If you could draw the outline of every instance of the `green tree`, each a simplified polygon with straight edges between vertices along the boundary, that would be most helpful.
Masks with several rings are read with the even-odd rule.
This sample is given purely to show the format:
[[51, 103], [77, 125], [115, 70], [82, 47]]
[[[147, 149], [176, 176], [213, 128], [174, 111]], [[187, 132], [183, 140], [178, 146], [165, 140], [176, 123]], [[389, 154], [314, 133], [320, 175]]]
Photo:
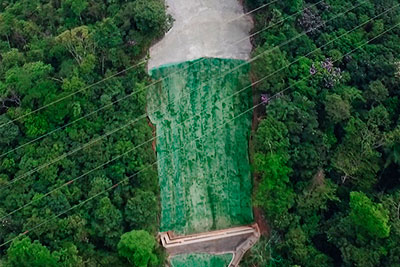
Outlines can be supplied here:
[[378, 81], [374, 81], [369, 84], [367, 89], [364, 93], [364, 95], [365, 99], [371, 102], [381, 102], [385, 100], [386, 100], [389, 95], [388, 89], [385, 87], [381, 81], [377, 80]]
[[[51, 85], [47, 83], [46, 86], [42, 86], [46, 80], [53, 71], [53, 69], [51, 65], [40, 62], [25, 63], [22, 67], [14, 67], [10, 69], [6, 72], [5, 78], [5, 82], [7, 86], [8, 90], [7, 94], [12, 91], [17, 93], [18, 95], [22, 95], [30, 97], [24, 102], [32, 101], [32, 99], [42, 97], [51, 92], [55, 88], [51, 88]], [[35, 90], [31, 90], [35, 87]]]
[[351, 210], [349, 215], [353, 222], [355, 226], [359, 229], [361, 233], [365, 233], [371, 236], [380, 238], [384, 238], [389, 236], [390, 231], [390, 227], [388, 223], [389, 219], [389, 212], [380, 204], [376, 204], [371, 201], [364, 193], [360, 192], [350, 192], [350, 208]]
[[40, 115], [34, 114], [33, 115], [26, 117], [24, 125], [26, 130], [25, 131], [27, 136], [32, 137], [36, 137], [45, 133], [46, 133], [49, 128], [49, 125], [47, 121], [43, 115], [39, 114]]
[[314, 236], [320, 233], [320, 225], [324, 220], [324, 216], [325, 212], [329, 211], [329, 204], [338, 203], [339, 199], [336, 195], [337, 185], [333, 183], [330, 179], [326, 177], [322, 170], [319, 170], [307, 186], [305, 186], [301, 193], [298, 194], [296, 198], [296, 214], [301, 216], [301, 221], [303, 222], [302, 229], [311, 236]]
[[338, 147], [332, 161], [332, 165], [342, 174], [342, 182], [346, 182], [349, 181], [360, 188], [368, 190], [376, 183], [376, 176], [379, 169], [379, 164], [380, 154], [376, 149], [383, 141], [383, 137], [378, 127], [366, 123], [359, 119], [351, 118], [345, 128], [346, 134], [342, 143]]
[[118, 243], [118, 239], [122, 233], [122, 224], [121, 226], [122, 219], [122, 215], [120, 211], [113, 205], [111, 201], [108, 197], [104, 197], [98, 201], [98, 203], [93, 215], [92, 226], [94, 235], [104, 239], [107, 246], [112, 247]]
[[56, 41], [64, 46], [74, 58], [78, 64], [81, 64], [88, 55], [94, 54], [94, 50], [95, 48], [91, 32], [90, 33], [89, 27], [85, 26], [81, 26], [70, 30], [66, 30], [55, 38]]
[[67, 242], [62, 245], [62, 248], [57, 251], [56, 250], [53, 254], [58, 258], [58, 266], [69, 267], [81, 267], [85, 266], [81, 256], [79, 256], [79, 253], [76, 246], [69, 242]]
[[9, 51], [2, 54], [1, 53], [2, 59], [2, 67], [5, 69], [9, 69], [13, 67], [18, 67], [22, 66], [25, 62], [25, 59], [23, 53], [22, 53], [17, 49], [14, 48]]
[[156, 222], [157, 220], [159, 210], [156, 196], [151, 191], [144, 191], [138, 190], [135, 192], [135, 196], [129, 199], [125, 207], [125, 219], [129, 224], [131, 228], [136, 229], [145, 229], [149, 231], [155, 231], [153, 222]]
[[0, 145], [4, 144], [7, 145], [11, 144], [18, 136], [20, 132], [18, 126], [13, 123], [10, 122], [12, 121], [5, 116], [7, 115], [0, 115], [0, 125], [3, 125], [0, 129]]
[[96, 24], [93, 35], [93, 39], [95, 43], [98, 50], [100, 50], [101, 55], [101, 59], [100, 59], [102, 67], [102, 72], [104, 72], [106, 67], [107, 61], [116, 62], [122, 62], [118, 60], [122, 52], [120, 48], [123, 43], [122, 35], [120, 30], [112, 19], [108, 18]]
[[105, 50], [115, 48], [121, 45], [123, 42], [120, 30], [118, 28], [115, 24], [115, 23], [112, 19], [108, 18], [97, 24], [95, 30], [93, 34], [93, 39], [96, 44], [96, 47], [98, 47]]
[[400, 165], [400, 125], [398, 125], [394, 130], [387, 133], [386, 132], [385, 139], [385, 151], [387, 155], [386, 161], [384, 167], [386, 168], [392, 163], [396, 163], [394, 164]]
[[135, 266], [140, 267], [144, 267], [157, 264], [158, 262], [154, 249], [156, 248], [156, 242], [153, 236], [152, 236], [147, 232], [143, 230], [135, 230], [130, 232], [123, 234], [118, 244], [118, 251], [119, 255], [127, 259], [131, 263]]
[[133, 10], [134, 12], [133, 16], [136, 24], [139, 30], [144, 34], [153, 34], [158, 35], [162, 33], [166, 29], [167, 23], [167, 16], [164, 10], [165, 10], [163, 1], [149, 0], [151, 1], [145, 0], [137, 0], [134, 2], [134, 6]]
[[80, 16], [83, 11], [87, 8], [88, 4], [89, 3], [85, 0], [66, 0], [65, 3], [69, 5], [71, 9], [74, 13], [75, 15]]
[[[260, 124], [258, 130], [257, 129], [256, 142], [257, 148], [259, 152], [267, 153], [272, 152], [278, 153], [281, 155], [288, 154], [287, 152], [289, 148], [288, 130], [285, 124], [272, 116], [267, 116]], [[287, 156], [284, 158], [288, 158], [288, 155]]]
[[33, 243], [29, 237], [26, 237], [20, 240], [18, 239], [15, 240], [7, 251], [7, 262], [10, 266], [21, 267], [43, 267], [57, 266], [57, 257], [52, 254], [49, 249], [42, 245], [36, 239]]
[[[252, 72], [255, 76], [256, 80], [264, 79], [255, 85], [255, 86], [259, 91], [266, 92], [273, 94], [285, 88], [286, 84], [287, 70], [286, 66], [288, 66], [289, 62], [286, 57], [286, 53], [282, 51], [278, 48], [267, 46], [262, 47], [258, 47], [255, 51], [253, 56], [258, 58], [252, 62]], [[264, 77], [268, 76], [268, 78]]]
[[345, 100], [340, 97], [340, 95], [335, 94], [331, 94], [326, 97], [325, 104], [325, 111], [327, 112], [328, 118], [330, 118], [334, 123], [338, 123], [342, 121], [347, 120], [351, 115], [351, 107], [349, 103]]
[[254, 161], [255, 161], [256, 171], [261, 173], [262, 177], [255, 193], [254, 204], [255, 205], [263, 208], [273, 225], [279, 227], [284, 227], [287, 222], [288, 224], [288, 210], [294, 205], [294, 193], [289, 182], [289, 175], [292, 170], [286, 166], [286, 161], [280, 154], [270, 154], [266, 155], [260, 154], [256, 154]]
[[332, 260], [326, 255], [317, 250], [312, 244], [311, 240], [303, 230], [299, 227], [292, 227], [289, 231], [285, 236], [285, 241], [280, 246], [280, 250], [285, 253], [285, 262], [288, 264], [292, 263], [297, 264], [301, 264], [301, 266], [331, 266]]
[[112, 185], [112, 181], [106, 177], [96, 177], [92, 179], [90, 185], [91, 183], [91, 188], [88, 195], [91, 197], [96, 195], [111, 187]]

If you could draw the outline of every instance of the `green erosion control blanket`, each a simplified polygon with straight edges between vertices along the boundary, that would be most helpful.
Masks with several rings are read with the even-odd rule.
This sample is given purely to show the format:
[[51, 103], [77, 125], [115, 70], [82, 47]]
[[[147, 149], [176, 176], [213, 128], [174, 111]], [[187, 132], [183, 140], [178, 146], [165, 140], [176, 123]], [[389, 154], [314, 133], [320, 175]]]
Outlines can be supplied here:
[[[251, 196], [251, 181], [248, 154], [248, 141], [251, 125], [251, 111], [233, 120], [237, 116], [251, 107], [251, 91], [249, 75], [249, 65], [241, 60], [208, 58], [155, 68], [150, 73], [155, 80], [168, 77], [148, 91], [148, 112], [151, 122], [156, 125], [158, 168], [161, 197], [161, 231], [171, 230], [179, 234], [189, 234], [247, 224], [252, 221]], [[248, 88], [239, 93], [244, 87]]]
[[232, 259], [233, 255], [231, 254], [216, 255], [206, 254], [181, 254], [183, 255], [178, 255], [171, 258], [171, 263], [173, 267], [217, 267], [228, 266], [228, 265]]

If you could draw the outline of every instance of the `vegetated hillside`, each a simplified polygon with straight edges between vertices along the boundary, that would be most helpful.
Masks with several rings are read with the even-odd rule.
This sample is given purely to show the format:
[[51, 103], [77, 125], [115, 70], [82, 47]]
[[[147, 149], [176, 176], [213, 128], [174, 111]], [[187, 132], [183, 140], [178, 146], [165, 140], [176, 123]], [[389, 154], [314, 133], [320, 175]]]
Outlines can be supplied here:
[[[127, 260], [117, 255], [117, 245], [122, 234], [133, 229], [143, 229], [153, 234], [158, 228], [158, 188], [154, 154], [149, 142], [133, 150], [137, 146], [153, 137], [146, 118], [131, 122], [145, 114], [145, 86], [151, 82], [145, 71], [145, 64], [130, 68], [141, 61], [153, 41], [164, 33], [168, 24], [163, 1], [159, 0], [105, 1], [83, 0], [1, 0], [0, 5], [0, 212], [0, 244], [4, 243], [27, 230], [35, 229], [1, 248], [1, 265], [20, 266], [120, 266], [128, 264]], [[157, 259], [151, 254], [156, 241], [145, 232], [134, 232], [125, 236], [118, 247], [121, 255], [135, 261], [156, 263]], [[146, 248], [145, 256], [132, 259], [135, 242]], [[143, 169], [138, 175], [101, 195], [96, 195]], [[55, 216], [95, 195], [96, 198], [56, 218]], [[129, 70], [98, 84], [92, 84], [125, 68]], [[33, 200], [31, 204], [9, 216], [8, 214]], [[63, 129], [51, 132], [68, 123], [72, 123]], [[48, 195], [44, 195], [62, 185], [66, 185]], [[64, 184], [78, 177], [79, 179], [70, 184]], [[65, 100], [50, 104], [65, 96]], [[79, 148], [93, 140], [90, 145]], [[125, 100], [110, 104], [122, 98]], [[93, 111], [106, 106], [98, 112]], [[47, 107], [36, 112], [40, 107]]]
[[[400, 259], [400, 164], [400, 132], [399, 109], [400, 79], [398, 66], [400, 50], [400, 26], [381, 35], [400, 21], [398, 1], [392, 0], [343, 1], [339, 0], [328, 0], [322, 2], [293, 0], [280, 1], [256, 13], [256, 31], [268, 26], [272, 28], [257, 35], [254, 41], [256, 47], [255, 56], [306, 31], [307, 34], [265, 55], [253, 62], [253, 74], [255, 80], [275, 72], [293, 61], [297, 62], [272, 76], [256, 86], [257, 94], [267, 98], [291, 86], [257, 111], [260, 122], [255, 137], [256, 152], [253, 161], [257, 178], [254, 196], [254, 204], [263, 209], [271, 229], [268, 239], [263, 239], [246, 257], [242, 266], [398, 266]], [[249, 9], [270, 1], [248, 0]], [[328, 45], [304, 58], [300, 57], [331, 41]], [[370, 40], [368, 44], [350, 54], [346, 54]], [[337, 15], [357, 5], [352, 10], [335, 19]], [[357, 28], [348, 34], [344, 33]]]

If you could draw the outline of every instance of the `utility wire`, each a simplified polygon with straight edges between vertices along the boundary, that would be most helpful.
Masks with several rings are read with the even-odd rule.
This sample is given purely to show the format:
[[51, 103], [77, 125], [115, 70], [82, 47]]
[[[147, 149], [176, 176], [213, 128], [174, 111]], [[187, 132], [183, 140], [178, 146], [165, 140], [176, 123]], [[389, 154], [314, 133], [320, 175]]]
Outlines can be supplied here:
[[264, 31], [277, 25], [285, 21], [290, 18], [294, 17], [300, 14], [306, 10], [310, 8], [314, 7], [321, 3], [325, 1], [326, 0], [321, 0], [311, 5], [307, 6], [303, 9], [296, 12], [289, 16], [285, 17], [282, 19], [266, 27], [251, 34], [245, 38], [243, 38], [232, 44], [230, 45], [233, 46], [242, 42], [259, 34]]
[[[142, 119], [148, 117], [144, 113], [143, 115], [118, 128], [111, 131], [73, 150], [62, 155], [51, 161], [40, 166], [17, 177], [11, 181], [1, 188], [7, 187], [12, 184], [28, 176], [61, 160], [81, 150], [86, 148], [111, 135], [125, 128]], [[218, 79], [225, 76], [230, 73], [256, 60], [265, 54], [273, 51], [299, 38], [321, 26], [326, 22], [324, 22], [315, 27], [292, 38], [285, 42], [281, 43], [281, 44], [263, 52], [254, 57], [250, 60], [239, 65], [233, 68], [226, 73], [216, 78]], [[361, 5], [361, 2], [351, 8], [334, 16], [334, 17], [327, 21], [329, 22], [340, 16]], [[203, 85], [209, 82], [214, 79], [209, 79], [206, 83], [202, 83]], [[281, 69], [271, 74], [272, 75], [281, 70]], [[325, 45], [325, 46], [332, 42], [332, 40]], [[298, 61], [292, 62], [292, 64]], [[286, 66], [282, 68], [283, 70]], [[381, 14], [386, 12], [386, 11]]]
[[[137, 91], [131, 93], [97, 109], [64, 125], [52, 130], [49, 132], [29, 141], [28, 142], [1, 154], [0, 157], [1, 158], [28, 145], [32, 144], [56, 132], [74, 124], [97, 113], [101, 111], [133, 96], [136, 94], [141, 92], [145, 90], [149, 87], [177, 73], [175, 71], [162, 79], [147, 86]], [[321, 0], [316, 3], [305, 8], [289, 16], [284, 18], [279, 21], [268, 26], [248, 36], [237, 41], [229, 46], [233, 46], [238, 44], [246, 40], [255, 36], [260, 33], [269, 29], [283, 22], [284, 21], [297, 15], [304, 11], [306, 9], [315, 6], [326, 0]], [[205, 58], [203, 58], [198, 61], [194, 62], [190, 65], [182, 70], [183, 71], [188, 68], [205, 60]], [[255, 12], [266, 5], [264, 5], [259, 8], [251, 11], [251, 12]], [[247, 13], [235, 19], [240, 18], [249, 14]], [[278, 0], [268, 3], [270, 5]]]
[[[73, 96], [79, 93], [87, 90], [103, 82], [122, 74], [143, 64], [147, 62], [146, 60], [142, 60], [142, 61], [136, 64], [102, 79], [90, 85], [80, 89], [72, 93], [62, 97], [43, 106], [27, 113], [9, 121], [0, 125], [0, 129], [1, 128], [14, 122], [21, 119], [33, 114], [34, 114], [48, 107], [60, 102]], [[253, 13], [278, 1], [280, 0], [273, 0], [273, 1], [263, 5], [237, 17], [227, 22], [222, 24], [222, 25], [230, 23], [238, 19], [240, 19]], [[167, 78], [167, 77], [162, 78], [164, 79], [159, 80], [152, 84], [148, 85], [148, 87], [153, 85]], [[184, 70], [179, 70], [182, 71]]]
[[[312, 51], [306, 55], [304, 56], [307, 56], [324, 47], [333, 42], [357, 28], [363, 25], [363, 24], [347, 32], [325, 44], [325, 45], [318, 48]], [[298, 59], [294, 61], [287, 65], [286, 65], [280, 69], [279, 69], [273, 73], [263, 78], [264, 79], [268, 78], [293, 64], [299, 61], [299, 59]], [[99, 168], [108, 164], [109, 163], [114, 161], [121, 157], [116, 157], [118, 158], [112, 159], [101, 165], [95, 168], [87, 173], [83, 175], [79, 176], [80, 177], [84, 176]], [[134, 148], [137, 148], [141, 146], [141, 145], [146, 144], [154, 139], [151, 139], [141, 144], [137, 147]], [[21, 179], [25, 177], [20, 177], [15, 179], [14, 179], [13, 183], [16, 182], [17, 179]], [[127, 153], [128, 153], [135, 149], [133, 149], [126, 152]], [[370, 22], [368, 21], [366, 22], [364, 22], [364, 24], [368, 22]], [[172, 103], [168, 103], [168, 105], [170, 104]], [[370, 19], [371, 20], [375, 18]], [[122, 126], [125, 127], [127, 126]]]
[[[0, 246], [1, 247], [11, 242], [15, 239], [20, 237], [55, 219], [65, 214], [71, 210], [76, 208], [105, 193], [115, 188], [124, 182], [128, 181], [150, 167], [158, 163], [162, 159], [159, 159], [153, 163], [145, 168], [134, 174], [124, 179], [105, 190], [87, 199], [80, 203], [75, 205], [68, 209], [39, 224], [34, 227], [29, 229], [15, 237], [10, 239], [2, 244]], [[366, 45], [386, 33], [400, 25], [399, 23], [386, 30], [362, 44], [358, 46], [342, 56], [341, 59]], [[309, 79], [313, 75], [311, 74], [289, 86], [275, 94], [270, 98], [269, 102], [282, 94], [287, 91], [295, 85], [299, 84]], [[259, 106], [265, 104], [262, 102], [253, 106], [247, 110], [238, 115], [224, 123], [220, 126], [216, 128], [213, 128], [211, 132], [215, 131], [217, 129], [243, 115]], [[264, 77], [256, 81], [245, 87], [241, 90], [232, 95], [232, 96], [240, 92], [261, 82], [267, 78], [265, 75]], [[168, 153], [169, 155], [185, 147], [188, 144], [186, 144], [178, 149]], [[191, 141], [194, 142], [209, 134], [205, 134]], [[72, 181], [66, 183], [59, 188], [66, 186], [72, 183]], [[1, 220], [10, 215], [12, 215], [8, 214], [0, 219]], [[332, 62], [334, 63], [340, 59], [337, 59]], [[306, 56], [301, 57], [305, 58]]]

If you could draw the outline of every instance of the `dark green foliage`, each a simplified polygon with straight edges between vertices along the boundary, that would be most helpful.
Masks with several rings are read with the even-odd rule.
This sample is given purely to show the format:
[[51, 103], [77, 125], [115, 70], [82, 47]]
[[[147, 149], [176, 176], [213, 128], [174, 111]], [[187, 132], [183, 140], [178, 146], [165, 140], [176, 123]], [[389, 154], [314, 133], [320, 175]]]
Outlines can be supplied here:
[[[127, 262], [117, 254], [117, 245], [122, 234], [136, 228], [142, 228], [154, 233], [158, 228], [158, 188], [156, 170], [153, 164], [155, 157], [150, 142], [134, 150], [133, 148], [153, 137], [152, 130], [144, 118], [66, 157], [66, 153], [78, 149], [90, 141], [131, 122], [146, 112], [145, 88], [150, 82], [143, 64], [97, 85], [88, 86], [142, 61], [151, 43], [164, 34], [167, 24], [164, 2], [160, 0], [144, 1], [139, 0], [119, 1], [74, 0], [58, 1], [22, 0], [18, 1], [0, 1], [0, 154], [16, 150], [0, 158], [0, 216], [5, 215], [33, 200], [37, 200], [31, 205], [0, 221], [0, 244], [41, 223], [45, 224], [28, 234], [26, 239], [18, 239], [2, 248], [0, 254], [0, 265], [26, 266], [124, 266]], [[91, 197], [97, 198], [47, 223], [43, 222]], [[113, 185], [145, 168], [139, 175], [111, 190]], [[46, 193], [80, 176], [80, 179], [43, 198]], [[126, 98], [84, 119], [80, 118], [121, 98]], [[29, 175], [25, 174], [58, 158], [60, 160]], [[34, 113], [29, 113], [71, 94], [72, 96]], [[79, 121], [50, 134], [53, 130], [75, 120]], [[7, 186], [13, 180], [18, 181]], [[93, 169], [104, 164], [102, 168]]]
[[43, 266], [57, 266], [57, 257], [50, 253], [49, 249], [40, 244], [38, 241], [34, 241], [33, 244], [29, 237], [24, 237], [26, 238], [20, 240], [16, 240], [7, 251], [8, 259], [8, 264], [15, 267], [19, 266], [24, 267], [32, 266], [36, 267]]
[[155, 225], [149, 225], [148, 222], [156, 222], [159, 213], [158, 202], [156, 197], [153, 192], [147, 191], [142, 191], [138, 190], [135, 194], [135, 196], [129, 199], [125, 207], [125, 219], [129, 224], [131, 228], [136, 229], [146, 229], [150, 231], [157, 231], [152, 227]]
[[127, 259], [133, 266], [140, 267], [153, 266], [158, 263], [157, 257], [154, 253], [154, 249], [156, 248], [156, 242], [153, 236], [152, 236], [147, 232], [143, 230], [135, 231], [136, 230], [123, 234], [118, 244], [118, 251], [119, 255]]
[[145, 34], [159, 34], [166, 29], [167, 17], [164, 7], [163, 3], [161, 1], [153, 0], [147, 1], [149, 0], [136, 0], [134, 3], [134, 9], [133, 7], [134, 15], [134, 19], [139, 30]]
[[[285, 166], [286, 160], [279, 155], [275, 154], [264, 155], [258, 154], [255, 157], [255, 164], [258, 172], [262, 172], [263, 174], [262, 180], [258, 186], [254, 201], [254, 205], [262, 207], [268, 215], [271, 221], [278, 225], [287, 223], [287, 210], [292, 207], [294, 198], [294, 193], [289, 184], [289, 176], [291, 169]], [[274, 201], [270, 200], [274, 199]]]
[[342, 99], [340, 95], [334, 94], [330, 94], [332, 95], [327, 95], [325, 102], [325, 110], [327, 114], [327, 117], [334, 123], [338, 123], [344, 120], [347, 120], [350, 116], [350, 111], [351, 107], [348, 101]]
[[94, 210], [92, 221], [93, 235], [105, 240], [105, 245], [111, 248], [115, 248], [119, 238], [122, 233], [122, 226], [121, 228], [122, 220], [122, 215], [120, 211], [113, 205], [108, 197], [103, 197], [105, 198], [100, 199], [96, 205], [95, 212]]
[[7, 115], [0, 115], [0, 124], [2, 125], [4, 124], [5, 126], [1, 128], [0, 129], [0, 144], [10, 145], [18, 136], [19, 134], [19, 128], [15, 124], [11, 122], [12, 121], [5, 116]]
[[351, 192], [350, 197], [350, 208], [351, 210], [349, 215], [355, 226], [360, 229], [360, 233], [364, 232], [369, 235], [374, 237], [383, 238], [388, 237], [390, 232], [390, 227], [388, 224], [389, 217], [388, 215], [388, 211], [383, 208], [382, 204], [374, 204], [365, 194], [357, 192]]
[[[269, 77], [256, 85], [256, 87], [259, 91], [266, 92], [272, 94], [276, 93], [281, 90], [285, 88], [286, 84], [284, 78], [287, 74], [286, 65], [287, 67], [289, 63], [286, 58], [285, 53], [278, 49], [272, 49], [272, 47], [263, 47], [256, 50], [254, 56], [259, 58], [252, 63], [254, 69], [253, 73], [258, 81], [264, 77], [265, 73], [269, 73]], [[265, 52], [265, 51], [271, 49], [270, 52], [265, 53]], [[264, 52], [263, 54], [260, 53]]]
[[[272, 230], [270, 240], [263, 240], [244, 261], [243, 266], [398, 266], [400, 259], [400, 192], [400, 93], [399, 81], [400, 29], [396, 28], [378, 37], [383, 32], [399, 22], [399, 8], [395, 8], [347, 35], [318, 50], [314, 50], [371, 18], [398, 4], [398, 0], [378, 0], [358, 1], [328, 0], [277, 25], [273, 24], [318, 1], [291, 0], [275, 2], [255, 14], [255, 31], [272, 26], [254, 37], [255, 48], [254, 57], [262, 54], [252, 65], [255, 80], [271, 75], [256, 86], [257, 92], [271, 95], [291, 86], [289, 90], [277, 95], [257, 117], [262, 121], [255, 135], [256, 154], [252, 155], [256, 173], [254, 203], [265, 211]], [[0, 154], [11, 150], [135, 91], [144, 90], [91, 116], [0, 158], [0, 216], [4, 215], [129, 150], [152, 137], [152, 131], [145, 119], [125, 128], [50, 166], [42, 169], [7, 187], [2, 187], [29, 171], [67, 153], [95, 138], [127, 123], [145, 112], [145, 86], [150, 83], [143, 67], [138, 67], [98, 85], [82, 90], [87, 86], [139, 62], [151, 43], [167, 29], [169, 20], [164, 11], [165, 7], [162, 0], [97, 1], [89, 0], [46, 1], [34, 0], [0, 1], [0, 126]], [[0, 242], [4, 242], [134, 174], [145, 168], [144, 172], [90, 202], [47, 223], [4, 247], [1, 252], [0, 266], [123, 266], [129, 264], [128, 259], [139, 267], [156, 262], [156, 244], [152, 235], [142, 231], [121, 235], [134, 229], [158, 230], [157, 179], [153, 166], [154, 154], [149, 144], [135, 150], [9, 217], [1, 220]], [[15, 119], [78, 90], [77, 94], [43, 110], [12, 122]], [[273, 2], [269, 0], [247, 0], [248, 7], [253, 8]], [[273, 48], [307, 30], [309, 33], [279, 48]], [[357, 2], [360, 6], [331, 21], [334, 16], [350, 8]], [[376, 36], [373, 41], [349, 55], [345, 54]], [[331, 61], [334, 69], [330, 70], [323, 64]], [[310, 75], [315, 68], [316, 72], [308, 80], [300, 81]], [[284, 67], [296, 60], [288, 69]], [[306, 58], [300, 57], [311, 52]]]
[[367, 89], [364, 93], [364, 98], [369, 101], [373, 103], [379, 102], [383, 101], [387, 99], [389, 95], [388, 89], [385, 87], [381, 81], [377, 80], [370, 83]]
[[[262, 109], [257, 109], [257, 115], [260, 122], [255, 134], [255, 152], [252, 156], [256, 177], [254, 197], [254, 204], [262, 208], [272, 233], [262, 246], [256, 246], [244, 259], [243, 266], [398, 266], [400, 257], [399, 195], [400, 183], [400, 160], [399, 79], [400, 31], [399, 26], [379, 37], [379, 35], [400, 21], [400, 7], [395, 8], [333, 42], [333, 40], [364, 22], [399, 4], [398, 0], [380, 1], [375, 0], [355, 2], [333, 0], [320, 3], [314, 7], [308, 7], [318, 1], [279, 1], [255, 13], [256, 32], [304, 7], [308, 8], [300, 14], [261, 33], [254, 39], [256, 47], [253, 57], [264, 55], [252, 63], [255, 80], [267, 77], [263, 82], [257, 84], [256, 98], [260, 98], [260, 93], [279, 93]], [[270, 52], [269, 49], [305, 31], [309, 31], [307, 35]], [[268, 77], [285, 62], [295, 62], [290, 68]], [[259, 6], [270, 1], [247, 0], [249, 7]], [[336, 15], [350, 8], [356, 3], [360, 6], [329, 22]], [[363, 44], [363, 47], [347, 55], [350, 51]], [[292, 87], [279, 94], [287, 85]], [[300, 58], [309, 52], [308, 58]], [[324, 25], [314, 30], [318, 24]]]

